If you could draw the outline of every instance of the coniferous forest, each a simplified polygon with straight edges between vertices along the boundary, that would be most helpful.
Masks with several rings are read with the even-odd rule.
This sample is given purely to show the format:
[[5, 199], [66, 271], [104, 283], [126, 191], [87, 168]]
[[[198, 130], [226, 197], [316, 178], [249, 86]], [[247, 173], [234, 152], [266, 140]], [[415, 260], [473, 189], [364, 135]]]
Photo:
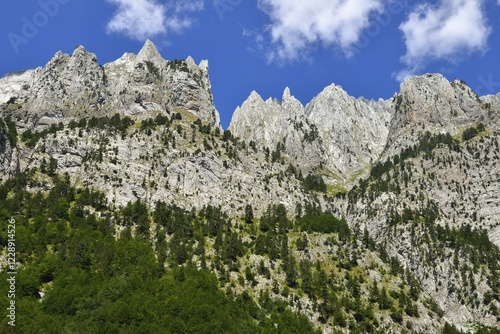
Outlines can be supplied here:
[[[120, 209], [111, 209], [102, 193], [84, 188], [74, 188], [66, 175], [52, 175], [53, 185], [49, 191], [27, 191], [33, 185], [32, 171], [5, 182], [0, 188], [0, 212], [2, 220], [15, 219], [19, 267], [16, 279], [16, 307], [18, 316], [15, 329], [7, 324], [7, 311], [3, 310], [1, 333], [321, 333], [297, 307], [293, 313], [289, 305], [300, 305], [301, 297], [306, 296], [312, 300], [320, 315], [319, 320], [353, 332], [385, 332], [375, 313], [385, 314], [397, 323], [406, 323], [411, 333], [410, 318], [418, 318], [422, 303], [433, 317], [438, 318], [444, 313], [430, 298], [422, 296], [418, 282], [366, 234], [350, 230], [346, 222], [322, 211], [320, 207], [308, 205], [297, 209], [296, 219], [289, 219], [284, 205], [270, 206], [262, 217], [256, 219], [249, 204], [242, 218], [234, 222], [217, 208], [209, 206], [199, 211], [189, 211], [158, 201], [153, 211], [139, 200]], [[443, 230], [436, 233], [447, 242], [465, 241], [478, 250], [477, 261], [490, 261], [488, 256], [499, 251], [484, 236], [465, 230], [452, 232]], [[296, 259], [293, 250], [307, 253], [312, 239], [319, 236], [332, 251], [330, 260], [322, 263]], [[371, 252], [378, 254], [384, 263], [368, 265], [387, 275], [383, 281], [372, 280], [358, 261]], [[272, 289], [255, 289], [259, 279], [274, 281]], [[460, 333], [452, 326], [447, 324], [442, 333]], [[397, 287], [388, 283], [398, 276], [404, 277]], [[0, 231], [2, 247], [7, 245], [6, 231]], [[260, 261], [254, 266], [248, 259], [259, 255]], [[5, 271], [0, 274], [3, 282], [9, 277]], [[497, 333], [492, 329], [480, 329], [485, 333]], [[283, 280], [276, 279], [277, 273], [282, 273]], [[259, 290], [257, 298], [249, 294]]]

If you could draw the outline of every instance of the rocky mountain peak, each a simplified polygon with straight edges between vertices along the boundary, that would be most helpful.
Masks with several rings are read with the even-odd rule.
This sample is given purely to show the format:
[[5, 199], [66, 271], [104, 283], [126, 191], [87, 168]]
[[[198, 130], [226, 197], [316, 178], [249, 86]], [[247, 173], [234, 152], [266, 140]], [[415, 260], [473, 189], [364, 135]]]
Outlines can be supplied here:
[[284, 90], [282, 97], [282, 99], [283, 101], [291, 97], [291, 92], [289, 87], [286, 87]]
[[201, 60], [198, 66], [200, 69], [201, 70], [205, 72], [208, 72], [209, 67], [209, 63], [208, 60], [204, 60], [206, 59], [202, 60]]
[[137, 62], [141, 62], [150, 61], [154, 63], [156, 65], [163, 65], [165, 62], [165, 60], [161, 55], [152, 41], [148, 39], [143, 46], [137, 56]]
[[471, 120], [478, 122], [485, 122], [487, 117], [485, 108], [482, 104], [482, 102], [476, 92], [473, 91], [466, 83], [467, 82], [457, 79], [456, 79], [451, 82], [451, 86], [455, 89], [455, 96], [458, 102], [460, 107], [467, 115]]
[[251, 101], [260, 101], [264, 102], [263, 98], [260, 95], [257, 91], [253, 90], [250, 94], [248, 99], [243, 102], [243, 104], [248, 102]]
[[197, 66], [194, 60], [191, 56], [189, 56], [186, 58], [186, 62], [188, 66], [189, 67], [197, 67]]
[[208, 74], [208, 62], [202, 61], [199, 68], [192, 58], [168, 62], [161, 56], [153, 42], [148, 39], [137, 55], [126, 53], [116, 61], [99, 66], [96, 55], [88, 51], [82, 46], [77, 46], [71, 55], [59, 52], [43, 67], [13, 76], [0, 82], [0, 101], [4, 103], [14, 98], [22, 102], [10, 107], [14, 116], [20, 127], [40, 131], [60, 122], [69, 122], [73, 119], [117, 113], [136, 117], [140, 119], [147, 118], [160, 113], [171, 113], [175, 106], [214, 126], [220, 126], [219, 115], [214, 106]]
[[50, 61], [46, 64], [46, 68], [49, 68], [58, 66], [68, 60], [70, 57], [68, 54], [64, 53], [61, 51], [57, 51]]
[[72, 57], [85, 57], [89, 55], [93, 55], [93, 54], [87, 51], [84, 46], [80, 45], [79, 45], [73, 50]]
[[89, 69], [94, 70], [100, 67], [98, 63], [97, 57], [95, 54], [88, 51], [81, 45], [75, 48], [71, 56], [68, 60], [68, 67], [73, 70], [77, 70], [78, 67], [80, 70], [84, 70]]
[[448, 132], [454, 135], [463, 128], [468, 126], [484, 117], [484, 113], [481, 101], [477, 96], [464, 82], [459, 81], [449, 82], [442, 74], [428, 74], [407, 79], [400, 85], [400, 91], [393, 100], [394, 116], [391, 122], [388, 146], [394, 143], [400, 136], [398, 147], [405, 147], [405, 142], [411, 145], [412, 141], [409, 137], [414, 137], [421, 131], [440, 132]]
[[242, 106], [238, 106], [233, 114], [233, 119], [236, 115], [237, 118], [240, 113], [242, 113], [265, 112], [265, 103], [263, 99], [259, 94], [259, 93], [254, 90], [250, 94], [248, 98], [240, 105]]
[[290, 115], [296, 117], [300, 115], [305, 115], [304, 112], [304, 107], [301, 102], [294, 97], [290, 92], [290, 88], [286, 87], [283, 93], [282, 98], [282, 110]]
[[342, 87], [341, 85], [338, 85], [334, 83], [329, 84], [331, 85], [326, 86], [323, 90], [323, 92], [335, 92], [342, 93], [340, 94], [346, 93]]
[[367, 103], [360, 99], [356, 99], [345, 92], [340, 85], [330, 84], [311, 101], [306, 105], [305, 112], [308, 116], [310, 121], [317, 126], [319, 136], [323, 142], [325, 154], [324, 160], [338, 172], [340, 177], [346, 181], [352, 179], [354, 175], [363, 175], [366, 166], [378, 158], [382, 151], [387, 137], [387, 125], [391, 114], [373, 107], [372, 103]]
[[[291, 301], [290, 308], [304, 310], [306, 315], [329, 333], [348, 329], [398, 333], [402, 327], [420, 332], [438, 332], [447, 320], [467, 327], [476, 322], [498, 328], [499, 318], [498, 250], [487, 239], [500, 246], [499, 167], [498, 149], [500, 140], [497, 123], [500, 112], [500, 95], [479, 98], [464, 82], [433, 74], [407, 79], [393, 99], [376, 101], [353, 97], [334, 83], [324, 89], [305, 106], [285, 87], [281, 99], [262, 97], [254, 90], [234, 113], [229, 127], [234, 137], [221, 134], [205, 60], [196, 66], [194, 59], [164, 61], [152, 41], [147, 41], [137, 56], [129, 52], [114, 62], [99, 67], [96, 56], [79, 46], [70, 55], [58, 52], [45, 67], [0, 77], [0, 182], [22, 174], [12, 185], [27, 184], [19, 191], [13, 191], [10, 184], [2, 185], [0, 204], [20, 215], [38, 211], [46, 202], [50, 209], [40, 217], [46, 226], [29, 217], [20, 220], [34, 236], [65, 241], [56, 251], [74, 252], [73, 241], [86, 241], [67, 229], [75, 227], [91, 232], [104, 226], [111, 236], [134, 238], [156, 242], [155, 250], [176, 269], [183, 260], [196, 264], [201, 257], [186, 258], [185, 253], [206, 252], [207, 268], [216, 268], [215, 261], [220, 262], [221, 287], [234, 286], [236, 293], [247, 290], [251, 298], [273, 293], [280, 302]], [[150, 215], [147, 208], [163, 211], [165, 202], [199, 215], [180, 220], [179, 231], [196, 227], [196, 233], [178, 233], [169, 213]], [[97, 204], [110, 203], [113, 209], [99, 216], [115, 218], [97, 223]], [[335, 309], [341, 310], [345, 325], [338, 329]], [[240, 225], [248, 206], [254, 219]], [[59, 190], [74, 185], [83, 189], [65, 194]], [[137, 213], [148, 220], [147, 224], [133, 222]], [[242, 248], [240, 253], [221, 261], [234, 248]], [[61, 237], [48, 238], [47, 232], [59, 230]], [[177, 234], [193, 239], [180, 242]], [[233, 267], [233, 262], [245, 265], [246, 269]], [[329, 218], [331, 213], [346, 220]], [[289, 298], [281, 298], [285, 287]], [[205, 249], [204, 232], [209, 233]], [[295, 220], [280, 219], [287, 215]]]
[[339, 86], [332, 84], [326, 88], [305, 107], [292, 94], [288, 87], [284, 90], [281, 103], [271, 99], [264, 102], [256, 92], [252, 92], [247, 100], [234, 113], [230, 127], [231, 131], [246, 141], [253, 141], [264, 147], [274, 148], [279, 143], [283, 143], [284, 152], [288, 154], [294, 162], [300, 161], [304, 172], [323, 166], [327, 166], [323, 171], [327, 177], [337, 180], [341, 179], [345, 181], [350, 180], [353, 174], [362, 175], [359, 171], [365, 169], [370, 162], [378, 158], [381, 153], [387, 138], [387, 128], [390, 115], [386, 105], [378, 107], [378, 102], [365, 103], [350, 96]]
[[[285, 153], [291, 160], [306, 172], [317, 169], [321, 163], [321, 149], [314, 137], [316, 133], [304, 114], [304, 106], [292, 95], [288, 86], [283, 93], [281, 103], [276, 99], [270, 98], [265, 101], [256, 91], [252, 91], [250, 95], [244, 103], [234, 111], [229, 128], [232, 133], [246, 142], [254, 142], [258, 147], [267, 148], [273, 151]], [[276, 158], [281, 153], [274, 153]]]
[[338, 85], [334, 83], [329, 84], [331, 85], [326, 86], [321, 93], [317, 95], [328, 94], [332, 94], [347, 95], [347, 93], [343, 88], [341, 85]]

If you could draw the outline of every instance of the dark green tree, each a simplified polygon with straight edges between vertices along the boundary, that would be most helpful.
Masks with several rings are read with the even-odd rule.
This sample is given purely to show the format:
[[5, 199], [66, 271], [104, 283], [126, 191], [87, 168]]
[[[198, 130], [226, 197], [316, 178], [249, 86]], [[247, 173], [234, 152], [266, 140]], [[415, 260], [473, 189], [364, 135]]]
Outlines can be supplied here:
[[247, 224], [251, 224], [253, 221], [254, 216], [253, 211], [252, 205], [248, 204], [245, 207], [245, 221]]

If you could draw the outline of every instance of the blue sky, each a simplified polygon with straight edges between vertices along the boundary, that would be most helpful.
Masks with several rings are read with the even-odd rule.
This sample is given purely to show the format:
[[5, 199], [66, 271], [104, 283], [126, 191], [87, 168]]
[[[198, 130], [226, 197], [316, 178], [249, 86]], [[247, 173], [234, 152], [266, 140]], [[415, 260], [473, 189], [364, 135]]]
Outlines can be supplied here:
[[215, 104], [220, 113], [223, 127], [227, 127], [234, 109], [246, 99], [252, 90], [256, 90], [263, 98], [274, 97], [280, 98], [285, 87], [290, 87], [293, 95], [305, 104], [331, 82], [340, 85], [351, 95], [387, 99], [399, 90], [399, 84], [406, 76], [439, 71], [450, 80], [457, 78], [464, 80], [480, 95], [493, 94], [500, 92], [500, 0], [429, 0], [396, 2], [389, 0], [188, 0], [23, 0], [2, 2], [0, 14], [0, 75], [45, 65], [59, 49], [70, 54], [78, 44], [97, 55], [99, 63], [103, 64], [117, 59], [125, 52], [138, 52], [147, 38], [152, 39], [165, 59], [184, 59], [190, 55], [197, 61], [208, 58]]

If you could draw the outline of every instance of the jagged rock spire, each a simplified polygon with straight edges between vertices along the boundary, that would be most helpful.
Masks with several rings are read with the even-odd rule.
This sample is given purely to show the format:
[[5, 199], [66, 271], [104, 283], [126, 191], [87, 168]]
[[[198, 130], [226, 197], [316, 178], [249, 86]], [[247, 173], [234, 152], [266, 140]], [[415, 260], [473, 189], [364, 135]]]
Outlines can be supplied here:
[[152, 41], [148, 39], [140, 51], [137, 56], [137, 61], [139, 62], [150, 61], [156, 64], [161, 64], [165, 62], [165, 60], [158, 51], [155, 45]]

